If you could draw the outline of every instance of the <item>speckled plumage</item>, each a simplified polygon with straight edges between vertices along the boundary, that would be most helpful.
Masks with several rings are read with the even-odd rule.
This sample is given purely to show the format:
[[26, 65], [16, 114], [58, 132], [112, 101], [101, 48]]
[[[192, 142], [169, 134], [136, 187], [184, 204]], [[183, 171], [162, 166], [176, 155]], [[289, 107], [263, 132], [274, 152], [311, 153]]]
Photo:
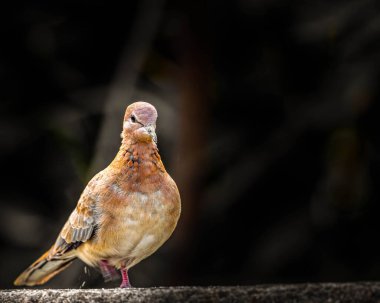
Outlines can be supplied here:
[[[69, 265], [74, 258], [78, 258], [91, 266], [110, 266], [126, 271], [133, 266], [156, 251], [170, 236], [175, 229], [180, 213], [180, 197], [176, 184], [166, 171], [159, 155], [156, 143], [155, 125], [157, 117], [157, 113], [154, 107], [148, 103], [142, 102], [137, 102], [130, 105], [126, 111], [123, 124], [122, 144], [118, 153], [113, 161], [107, 168], [100, 172], [88, 183], [81, 196], [75, 209], [62, 229], [55, 243], [50, 250], [23, 272], [15, 281], [15, 285], [25, 285], [32, 286], [44, 283]], [[129, 286], [123, 281], [122, 286]]]

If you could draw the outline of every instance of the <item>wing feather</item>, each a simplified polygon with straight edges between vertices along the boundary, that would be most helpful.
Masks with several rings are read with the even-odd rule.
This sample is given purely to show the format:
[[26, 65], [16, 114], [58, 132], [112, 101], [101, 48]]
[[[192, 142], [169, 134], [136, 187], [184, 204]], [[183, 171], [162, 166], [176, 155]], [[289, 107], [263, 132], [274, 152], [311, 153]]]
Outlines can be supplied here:
[[96, 207], [99, 195], [97, 193], [97, 185], [101, 180], [102, 174], [98, 173], [89, 183], [83, 192], [76, 207], [62, 229], [51, 251], [51, 256], [57, 255], [61, 255], [66, 252], [81, 245], [82, 243], [87, 241], [93, 236], [97, 223]]

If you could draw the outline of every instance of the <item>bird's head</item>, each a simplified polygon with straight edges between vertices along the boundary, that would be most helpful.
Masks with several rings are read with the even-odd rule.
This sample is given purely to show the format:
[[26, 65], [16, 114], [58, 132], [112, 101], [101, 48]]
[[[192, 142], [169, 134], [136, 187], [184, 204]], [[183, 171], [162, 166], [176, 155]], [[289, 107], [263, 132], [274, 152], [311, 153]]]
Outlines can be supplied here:
[[152, 142], [157, 143], [157, 138], [155, 130], [156, 128], [157, 112], [154, 106], [146, 102], [139, 101], [131, 104], [127, 107], [124, 118], [122, 135], [123, 139], [127, 138], [133, 141], [138, 142]]

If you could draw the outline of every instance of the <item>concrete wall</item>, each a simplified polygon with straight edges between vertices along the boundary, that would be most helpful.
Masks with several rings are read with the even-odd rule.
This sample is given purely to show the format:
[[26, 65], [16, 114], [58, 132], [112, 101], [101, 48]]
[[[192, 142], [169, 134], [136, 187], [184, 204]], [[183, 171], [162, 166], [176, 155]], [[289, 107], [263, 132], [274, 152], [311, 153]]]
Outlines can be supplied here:
[[306, 303], [323, 302], [334, 303], [353, 302], [357, 303], [364, 302], [380, 302], [380, 283], [346, 283], [342, 284], [328, 283], [326, 284], [273, 285], [253, 286], [221, 287], [180, 287], [158, 288], [106, 289], [34, 289], [4, 290], [0, 292], [0, 302], [4, 303], [13, 302], [63, 302], [67, 303], [74, 302], [92, 302], [96, 303], [111, 302], [196, 302], [243, 302], [272, 303], [279, 302], [283, 303], [292, 302]]

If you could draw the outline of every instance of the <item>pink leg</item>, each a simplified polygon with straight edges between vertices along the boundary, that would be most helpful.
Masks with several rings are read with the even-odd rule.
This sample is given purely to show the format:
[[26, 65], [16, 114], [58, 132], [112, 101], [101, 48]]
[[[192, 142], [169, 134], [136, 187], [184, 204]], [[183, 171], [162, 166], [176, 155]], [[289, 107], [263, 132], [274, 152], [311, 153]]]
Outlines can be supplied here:
[[102, 260], [99, 262], [99, 266], [103, 277], [105, 282], [107, 282], [115, 280], [118, 278], [118, 275], [114, 267], [110, 265], [109, 264], [107, 260]]
[[121, 282], [120, 288], [130, 288], [131, 286], [130, 282], [129, 281], [128, 273], [126, 268], [122, 267], [121, 270], [122, 280], [122, 284]]

